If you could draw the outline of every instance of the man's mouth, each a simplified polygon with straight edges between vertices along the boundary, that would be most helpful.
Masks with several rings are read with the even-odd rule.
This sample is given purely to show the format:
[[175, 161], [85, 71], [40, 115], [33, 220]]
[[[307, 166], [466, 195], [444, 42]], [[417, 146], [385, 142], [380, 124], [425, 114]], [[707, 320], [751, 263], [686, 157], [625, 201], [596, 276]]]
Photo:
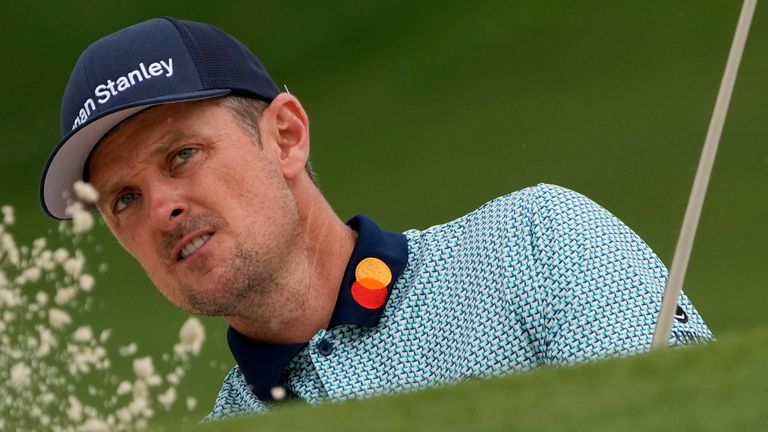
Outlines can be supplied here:
[[186, 258], [192, 254], [209, 240], [212, 234], [203, 234], [186, 243], [181, 249], [177, 257], [177, 261], [179, 261]]

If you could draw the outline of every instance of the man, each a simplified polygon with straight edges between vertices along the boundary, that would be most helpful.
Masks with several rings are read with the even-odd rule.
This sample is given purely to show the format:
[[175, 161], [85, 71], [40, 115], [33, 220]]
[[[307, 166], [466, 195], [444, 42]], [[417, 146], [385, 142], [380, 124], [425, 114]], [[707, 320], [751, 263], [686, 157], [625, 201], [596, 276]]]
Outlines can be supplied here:
[[[137, 259], [159, 290], [169, 301], [193, 313], [223, 316], [229, 323], [228, 342], [238, 365], [227, 376], [210, 418], [265, 410], [265, 404], [285, 396], [316, 402], [408, 390], [465, 379], [645, 351], [649, 346], [666, 279], [666, 269], [649, 248], [615, 217], [581, 195], [556, 186], [540, 185], [499, 198], [455, 221], [422, 231], [410, 230], [403, 234], [384, 231], [364, 215], [345, 223], [339, 220], [315, 184], [309, 161], [308, 118], [297, 98], [279, 91], [259, 61], [242, 44], [210, 25], [165, 18], [145, 21], [95, 42], [79, 58], [66, 89], [62, 107], [62, 139], [44, 169], [41, 187], [43, 207], [52, 217], [67, 218], [65, 208], [75, 180], [89, 180], [101, 194], [96, 207], [122, 246]], [[681, 297], [670, 343], [710, 340], [712, 335], [686, 296]]]

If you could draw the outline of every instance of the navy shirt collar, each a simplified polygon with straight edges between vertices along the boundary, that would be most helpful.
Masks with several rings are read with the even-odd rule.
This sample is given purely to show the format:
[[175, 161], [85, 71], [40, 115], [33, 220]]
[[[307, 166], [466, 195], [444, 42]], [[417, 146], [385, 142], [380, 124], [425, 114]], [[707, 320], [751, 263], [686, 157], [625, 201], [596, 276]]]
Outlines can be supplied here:
[[[380, 229], [372, 219], [359, 214], [346, 223], [359, 234], [343, 276], [336, 304], [329, 323], [329, 329], [342, 325], [355, 325], [365, 327], [373, 327], [378, 325], [394, 284], [405, 268], [408, 259], [407, 242], [405, 235]], [[271, 344], [258, 342], [247, 338], [239, 333], [230, 326], [227, 335], [228, 344], [238, 365], [253, 393], [262, 401], [272, 401], [271, 389], [279, 384], [282, 375], [294, 356], [305, 347], [308, 343], [288, 344]]]

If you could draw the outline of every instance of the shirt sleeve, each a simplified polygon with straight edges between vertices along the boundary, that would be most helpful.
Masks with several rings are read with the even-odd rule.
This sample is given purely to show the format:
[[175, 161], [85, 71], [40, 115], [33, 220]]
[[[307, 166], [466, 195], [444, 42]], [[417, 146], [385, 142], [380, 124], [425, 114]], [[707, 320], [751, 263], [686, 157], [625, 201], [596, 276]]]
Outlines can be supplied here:
[[[618, 355], [626, 355], [649, 350], [667, 279], [667, 270], [657, 256], [634, 232], [606, 210], [580, 194], [553, 185], [540, 185], [534, 188], [531, 202], [530, 251], [535, 271], [532, 305], [537, 308], [538, 321], [529, 325], [536, 350], [542, 364], [559, 365]], [[714, 337], [686, 295], [682, 293], [670, 340], [671, 344], [708, 341]]]
[[258, 399], [250, 390], [244, 377], [236, 365], [228, 374], [225, 378], [210, 414], [203, 419], [203, 422], [250, 414], [265, 413], [267, 409], [263, 402]]

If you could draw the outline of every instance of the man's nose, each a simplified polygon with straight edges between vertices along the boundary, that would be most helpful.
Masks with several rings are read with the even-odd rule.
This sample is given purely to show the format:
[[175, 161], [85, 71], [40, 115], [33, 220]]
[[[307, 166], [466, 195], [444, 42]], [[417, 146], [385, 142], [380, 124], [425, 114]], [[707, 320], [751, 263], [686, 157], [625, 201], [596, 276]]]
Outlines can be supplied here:
[[189, 211], [189, 206], [187, 202], [178, 191], [174, 188], [166, 186], [155, 187], [149, 199], [149, 215], [150, 223], [160, 229], [165, 230], [170, 230], [175, 228], [178, 223], [184, 219]]

